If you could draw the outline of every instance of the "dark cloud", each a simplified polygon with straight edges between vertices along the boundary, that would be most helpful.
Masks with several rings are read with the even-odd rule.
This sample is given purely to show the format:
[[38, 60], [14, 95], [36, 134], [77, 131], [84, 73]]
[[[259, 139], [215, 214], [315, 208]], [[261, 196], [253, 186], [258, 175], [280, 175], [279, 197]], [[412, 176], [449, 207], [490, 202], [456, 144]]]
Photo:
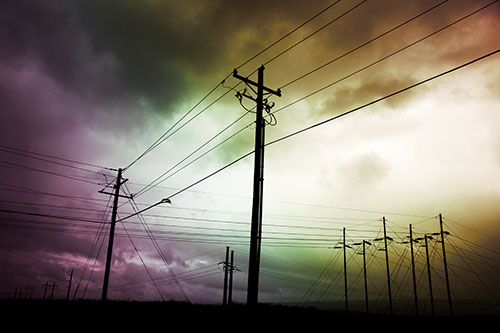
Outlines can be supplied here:
[[[120, 145], [120, 150], [133, 144], [139, 145], [138, 132], [150, 141], [153, 121], [182, 111], [175, 108], [202, 95], [234, 68], [332, 2], [280, 1], [185, 1], [79, 0], [75, 1], [5, 0], [0, 3], [0, 89], [2, 143], [75, 159], [91, 136], [98, 142], [87, 156], [112, 155], [108, 148]], [[69, 265], [80, 273], [95, 235], [3, 228], [0, 238], [0, 259], [2, 292], [27, 284], [57, 280], [60, 285], [65, 284]], [[353, 13], [266, 67], [266, 80], [294, 78], [423, 10], [437, 1], [408, 1], [402, 6], [400, 1], [368, 2]], [[402, 88], [418, 80], [416, 72], [428, 58], [420, 61], [396, 62], [328, 89], [323, 112], [330, 113], [342, 112]], [[379, 183], [391, 173], [387, 161], [376, 153], [366, 153], [352, 158], [339, 167], [333, 166], [337, 178], [332, 180], [330, 168], [325, 178], [356, 194]], [[115, 297], [155, 299], [157, 295], [137, 257], [130, 243], [121, 230], [116, 245], [112, 287], [146, 281], [136, 288], [116, 290]], [[332, 82], [334, 75], [357, 69], [359, 65], [385, 52], [396, 41], [414, 40], [412, 34], [436, 27], [456, 14], [443, 10], [384, 42], [358, 52], [357, 56], [312, 78], [317, 86]], [[13, 170], [4, 171], [1, 181], [42, 190], [94, 197], [97, 190]], [[242, 73], [249, 73], [266, 60], [359, 1], [343, 1], [325, 15], [242, 69]], [[202, 244], [183, 244], [160, 241], [163, 253], [176, 270], [197, 269], [185, 258], [206, 251]], [[220, 275], [212, 278], [183, 282], [190, 294], [211, 302], [220, 299]], [[216, 156], [218, 164], [231, 161], [253, 149], [253, 128], [249, 128]], [[164, 265], [148, 239], [136, 242], [154, 277], [169, 277]], [[82, 202], [34, 197], [3, 191], [1, 199], [84, 207]], [[439, 48], [440, 60], [453, 61], [464, 55], [455, 39]], [[91, 284], [92, 296], [100, 297], [105, 239]], [[294, 92], [286, 92], [286, 98], [293, 100], [315, 89], [301, 81]], [[384, 101], [391, 108], [400, 108], [413, 96], [413, 92]], [[263, 284], [265, 294], [274, 295], [279, 291], [274, 281]], [[179, 293], [174, 283], [163, 286], [166, 295], [178, 298]], [[237, 288], [242, 296], [246, 289], [244, 272], [239, 272]], [[120, 135], [127, 136], [127, 141], [103, 142]], [[485, 40], [490, 44], [497, 36], [491, 33]], [[32, 211], [60, 213], [52, 208]], [[414, 60], [420, 57], [417, 52], [406, 58]], [[208, 263], [221, 262], [222, 258], [212, 258]], [[199, 127], [199, 131], [206, 131], [209, 139], [210, 129]], [[464, 1], [448, 2], [463, 5]], [[66, 172], [52, 166], [51, 170]], [[298, 272], [285, 270], [292, 275]], [[491, 85], [492, 92], [498, 84]], [[98, 217], [89, 213], [86, 217]]]
[[351, 160], [340, 165], [337, 170], [338, 170], [339, 181], [343, 189], [349, 192], [358, 193], [376, 185], [388, 175], [390, 171], [390, 167], [387, 162], [378, 153], [372, 152], [368, 152], [355, 157]]
[[3, 32], [0, 36], [3, 47], [0, 59], [6, 66], [17, 68], [28, 65], [37, 66], [52, 79], [59, 83], [63, 87], [88, 98], [105, 95], [109, 90], [105, 88], [110, 79], [107, 75], [106, 58], [94, 54], [90, 47], [86, 33], [82, 30], [76, 18], [63, 1], [59, 3], [43, 1], [6, 1], [1, 4], [2, 14], [0, 21], [0, 27]]
[[[251, 29], [257, 35], [263, 33], [262, 43], [266, 42], [273, 25], [263, 23], [285, 3], [275, 3], [271, 6], [263, 1], [255, 3], [243, 2], [236, 6], [232, 2], [208, 3], [190, 2], [176, 3], [160, 1], [139, 2], [135, 1], [77, 1], [72, 3], [40, 1], [3, 1], [0, 21], [2, 49], [1, 60], [7, 64], [27, 59], [41, 64], [45, 72], [66, 88], [70, 89], [89, 100], [118, 102], [120, 98], [127, 100], [142, 99], [157, 109], [165, 108], [174, 103], [189, 88], [187, 78], [191, 73], [200, 81], [215, 81], [204, 76], [208, 73], [214, 74], [214, 66], [228, 72], [236, 65], [225, 63], [226, 59], [239, 60], [241, 45], [247, 44], [246, 35], [237, 40], [240, 30]], [[259, 46], [251, 43], [252, 53]], [[260, 14], [247, 15], [251, 12]]]
[[[322, 113], [335, 114], [341, 113], [370, 102], [407, 87], [418, 81], [406, 76], [396, 77], [385, 74], [379, 74], [377, 75], [364, 77], [353, 83], [342, 85], [330, 92], [322, 108]], [[383, 103], [388, 106], [395, 109], [403, 106], [410, 101], [415, 92], [409, 91], [396, 96], [384, 100]]]

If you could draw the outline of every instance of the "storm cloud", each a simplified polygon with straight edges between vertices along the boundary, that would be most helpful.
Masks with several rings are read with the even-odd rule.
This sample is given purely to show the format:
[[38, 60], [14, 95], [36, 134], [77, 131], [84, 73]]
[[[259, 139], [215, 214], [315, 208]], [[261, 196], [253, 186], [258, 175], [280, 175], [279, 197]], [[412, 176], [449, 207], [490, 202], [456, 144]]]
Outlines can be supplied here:
[[[0, 5], [0, 126], [1, 208], [21, 213], [2, 212], [0, 243], [2, 293], [21, 287], [55, 281], [65, 286], [69, 269], [74, 269], [82, 284], [89, 283], [88, 297], [99, 298], [109, 222], [109, 196], [97, 191], [112, 187], [117, 168], [129, 164], [226, 76], [226, 82], [207, 98], [191, 116], [223, 95], [227, 95], [125, 172], [128, 179], [122, 195], [134, 194], [245, 112], [230, 88], [239, 82], [229, 75], [235, 67], [245, 77], [265, 63], [265, 84], [273, 89], [282, 88], [282, 97], [270, 97], [279, 111], [276, 126], [266, 126], [266, 139], [270, 141], [376, 99], [498, 48], [499, 13], [497, 4], [386, 60], [351, 76], [360, 69], [488, 3], [484, 1], [446, 1], [422, 17], [316, 71], [319, 67], [433, 6], [441, 1], [339, 1], [173, 1], [93, 0], [55, 1], [3, 0]], [[467, 220], [483, 207], [477, 202], [497, 197], [499, 159], [496, 109], [499, 98], [498, 60], [491, 58], [440, 80], [408, 92], [336, 122], [331, 122], [266, 148], [265, 210], [263, 296], [266, 301], [297, 301], [323, 269], [341, 227], [360, 218], [377, 223], [382, 211], [403, 211], [427, 216], [446, 209]], [[219, 302], [221, 294], [221, 265], [226, 245], [237, 250], [237, 299], [244, 301], [251, 201], [252, 157], [176, 197], [172, 205], [157, 207], [144, 218], [152, 227], [167, 262], [179, 274], [188, 295], [199, 302]], [[158, 299], [158, 291], [148, 276], [147, 267], [167, 299], [183, 299], [160, 253], [145, 233], [140, 219], [134, 218], [117, 226], [112, 279], [112, 298]], [[136, 199], [141, 209], [187, 186], [253, 149], [252, 111], [244, 119], [204, 148], [208, 149], [247, 124], [247, 129], [185, 170]], [[499, 212], [491, 207], [475, 224], [491, 231]], [[92, 224], [32, 215], [23, 213], [90, 219]], [[125, 199], [120, 197], [119, 215], [123, 217], [134, 212]], [[323, 13], [306, 24], [302, 24], [330, 5]], [[249, 109], [254, 104], [249, 98], [242, 103]], [[295, 277], [284, 282], [285, 274]], [[332, 205], [349, 209], [333, 210]]]

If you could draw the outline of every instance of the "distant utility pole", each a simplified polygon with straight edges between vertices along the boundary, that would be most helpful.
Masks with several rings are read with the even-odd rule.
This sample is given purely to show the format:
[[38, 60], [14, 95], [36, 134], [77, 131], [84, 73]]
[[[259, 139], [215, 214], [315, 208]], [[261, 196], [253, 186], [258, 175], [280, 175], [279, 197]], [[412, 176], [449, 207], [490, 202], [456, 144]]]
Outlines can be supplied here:
[[68, 286], [66, 298], [67, 302], [69, 299], [70, 293], [72, 281], [73, 275], [73, 269], [71, 269], [70, 274], [70, 276]]
[[365, 306], [366, 312], [368, 315], [369, 311], [369, 300], [368, 295], [367, 278], [366, 259], [366, 245], [371, 245], [371, 243], [365, 240], [364, 239], [362, 243], [363, 253], [362, 251], [363, 257], [363, 267], [364, 279], [365, 299]]
[[230, 247], [226, 247], [226, 252], [225, 261], [218, 263], [223, 264], [224, 274], [223, 298], [223, 303], [222, 301], [223, 306], [230, 305], [232, 304], [232, 297], [233, 277], [233, 273], [235, 269], [234, 264], [234, 252], [235, 251], [231, 250], [230, 259], [229, 258], [229, 251]]
[[263, 186], [264, 164], [265, 126], [265, 120], [263, 116], [264, 107], [270, 109], [269, 105], [265, 105], [264, 98], [264, 92], [281, 97], [281, 90], [276, 91], [264, 86], [264, 65], [258, 69], [258, 82], [255, 82], [246, 77], [239, 76], [235, 68], [232, 76], [242, 81], [247, 85], [257, 87], [257, 97], [255, 98], [245, 94], [244, 96], [251, 99], [256, 102], [256, 122], [254, 163], [253, 196], [250, 243], [249, 265], [248, 278], [247, 301], [247, 305], [256, 305], [258, 302], [258, 294], [260, 262], [261, 237], [262, 231]]
[[231, 305], [232, 303], [232, 295], [233, 281], [234, 263], [234, 252], [235, 251], [231, 250], [230, 263], [229, 267], [230, 271], [229, 279], [228, 302], [227, 300], [228, 305]]
[[349, 312], [348, 307], [348, 291], [347, 272], [346, 252], [346, 240], [345, 235], [346, 229], [344, 226], [343, 231], [343, 251], [344, 271], [344, 284], [345, 310], [347, 314]]
[[44, 288], [43, 300], [47, 299], [46, 298], [47, 290], [49, 285], [47, 281], [43, 286]]
[[432, 236], [425, 234], [424, 237], [425, 246], [426, 254], [427, 271], [428, 275], [429, 293], [431, 305], [431, 313], [433, 317], [435, 315], [435, 311], [433, 293], [431, 277], [431, 272], [429, 256], [428, 245], [428, 239], [432, 239]]
[[56, 283], [54, 281], [53, 284], [49, 287], [51, 287], [51, 299], [54, 299], [54, 292], [57, 287]]
[[449, 305], [450, 315], [453, 316], [453, 309], [451, 296], [449, 279], [446, 255], [444, 237], [445, 234], [449, 234], [450, 233], [444, 231], [443, 228], [443, 223], [442, 214], [439, 214], [440, 228], [440, 232], [442, 248], [444, 267], [447, 291], [448, 301]]
[[415, 265], [414, 258], [413, 241], [414, 243], [412, 231], [412, 226], [410, 223], [409, 228], [409, 240], [410, 244], [411, 260], [412, 267], [413, 287], [414, 295], [415, 309], [415, 313], [418, 318], [419, 315], [418, 305], [417, 288], [416, 280]]
[[391, 286], [390, 279], [390, 273], [389, 264], [388, 251], [387, 240], [388, 238], [386, 232], [386, 220], [384, 216], [383, 218], [383, 230], [384, 234], [385, 254], [386, 260], [387, 280], [388, 291], [389, 303], [389, 307], [390, 315], [393, 315], [392, 298]]
[[123, 169], [119, 168], [115, 186], [114, 187], [114, 193], [104, 192], [104, 190], [98, 191], [104, 194], [113, 195], [114, 197], [112, 213], [107, 254], [104, 277], [101, 300], [104, 301], [107, 299], [107, 295], [112, 257], [113, 246], [116, 221], [118, 202], [118, 197], [122, 197], [131, 198], [129, 197], [120, 195], [120, 188], [128, 179], [122, 180], [122, 173]]
[[229, 247], [226, 247], [226, 253], [225, 260], [223, 265], [224, 271], [224, 277], [223, 296], [223, 306], [226, 306], [228, 302], [227, 300], [228, 298], [227, 294], [228, 286], [228, 280], [229, 260]]

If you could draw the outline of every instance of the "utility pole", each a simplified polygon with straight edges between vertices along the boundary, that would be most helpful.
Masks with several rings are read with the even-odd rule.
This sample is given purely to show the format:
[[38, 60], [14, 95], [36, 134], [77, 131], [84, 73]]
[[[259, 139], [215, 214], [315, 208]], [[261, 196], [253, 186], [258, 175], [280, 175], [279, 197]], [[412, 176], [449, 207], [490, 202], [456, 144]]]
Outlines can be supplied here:
[[433, 295], [432, 284], [431, 277], [431, 273], [429, 257], [428, 246], [428, 239], [432, 239], [432, 236], [430, 236], [426, 234], [424, 236], [426, 255], [427, 269], [428, 277], [429, 289], [429, 293], [431, 305], [431, 313], [433, 317], [435, 314], [434, 302]]
[[367, 283], [367, 279], [366, 260], [366, 244], [371, 245], [371, 243], [367, 241], [363, 240], [362, 244], [363, 252], [363, 267], [364, 279], [365, 299], [365, 306], [366, 312], [368, 315], [369, 311], [368, 290]]
[[54, 291], [57, 287], [56, 283], [54, 281], [53, 284], [49, 287], [51, 287], [51, 299], [54, 299]]
[[66, 300], [68, 301], [69, 299], [71, 287], [73, 274], [73, 269], [71, 269], [70, 274], [69, 282], [67, 291]]
[[224, 271], [224, 277], [223, 296], [223, 306], [226, 306], [228, 297], [227, 295], [228, 287], [228, 280], [229, 260], [229, 247], [226, 247], [226, 252], [225, 261], [223, 265]]
[[390, 315], [393, 315], [392, 298], [392, 297], [390, 278], [389, 260], [388, 255], [387, 237], [386, 230], [386, 220], [384, 216], [383, 218], [383, 227], [384, 235], [385, 251], [386, 261], [387, 279], [388, 291], [389, 303], [389, 307]]
[[415, 307], [415, 311], [417, 318], [419, 315], [418, 305], [417, 290], [416, 280], [415, 267], [414, 256], [413, 243], [412, 226], [410, 223], [409, 228], [409, 232], [410, 232], [409, 236], [411, 257], [412, 270], [413, 284], [414, 297]]
[[443, 231], [443, 223], [442, 214], [439, 214], [440, 228], [440, 232], [442, 248], [443, 258], [444, 267], [446, 283], [448, 300], [449, 305], [450, 315], [453, 316], [453, 310], [452, 303], [449, 280], [447, 263], [445, 247], [444, 236], [446, 234], [450, 234], [447, 232]]
[[44, 288], [43, 300], [47, 299], [46, 298], [47, 290], [49, 285], [47, 281], [43, 286]]
[[232, 295], [233, 281], [234, 263], [234, 250], [231, 250], [230, 263], [229, 267], [230, 267], [229, 283], [228, 298], [228, 305], [231, 305], [232, 303]]
[[119, 167], [116, 183], [114, 186], [114, 193], [109, 193], [102, 190], [98, 192], [110, 195], [114, 195], [113, 207], [112, 211], [111, 224], [110, 228], [107, 255], [105, 268], [105, 272], [103, 284], [102, 295], [101, 300], [106, 302], [109, 280], [110, 270], [111, 266], [114, 237], [116, 221], [118, 202], [118, 197], [125, 197], [120, 195], [120, 188], [128, 179], [122, 180], [122, 172], [123, 170]]
[[[251, 225], [250, 246], [248, 279], [247, 300], [247, 305], [256, 305], [258, 302], [258, 295], [260, 260], [261, 239], [262, 231], [263, 187], [264, 165], [265, 125], [265, 120], [263, 116], [264, 104], [264, 91], [277, 96], [281, 96], [280, 90], [275, 91], [264, 86], [264, 65], [258, 69], [258, 82], [255, 82], [246, 77], [239, 76], [235, 68], [232, 76], [242, 81], [247, 85], [257, 87], [257, 97], [254, 98], [244, 94], [244, 96], [253, 100], [256, 102], [256, 122], [254, 164], [253, 191], [252, 214]], [[270, 108], [267, 104], [265, 108]]]
[[344, 288], [345, 296], [344, 294], [345, 300], [345, 310], [347, 314], [348, 312], [348, 294], [347, 277], [347, 273], [346, 254], [346, 244], [345, 233], [346, 229], [344, 226], [343, 231], [343, 249], [344, 269]]

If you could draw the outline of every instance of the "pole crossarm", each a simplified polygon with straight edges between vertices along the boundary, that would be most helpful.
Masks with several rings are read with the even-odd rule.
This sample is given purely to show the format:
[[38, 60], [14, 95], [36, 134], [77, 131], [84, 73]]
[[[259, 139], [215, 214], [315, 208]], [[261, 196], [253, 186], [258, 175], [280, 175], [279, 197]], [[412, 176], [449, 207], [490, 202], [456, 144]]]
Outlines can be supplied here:
[[[108, 195], [112, 195], [114, 196], [115, 194], [110, 192], [106, 192], [103, 190], [99, 190], [98, 193], [106, 194]], [[122, 198], [131, 199], [134, 197], [132, 196], [128, 196], [119, 194], [118, 196]]]
[[[233, 77], [238, 79], [249, 85], [257, 87], [260, 85], [258, 83], [254, 81], [249, 79], [248, 77], [244, 77], [238, 74], [238, 73], [237, 69], [234, 69], [233, 72]], [[274, 95], [281, 97], [281, 91], [280, 89], [274, 90], [270, 88], [263, 86], [262, 89], [267, 92]], [[260, 67], [263, 68], [264, 68], [264, 66]]]

